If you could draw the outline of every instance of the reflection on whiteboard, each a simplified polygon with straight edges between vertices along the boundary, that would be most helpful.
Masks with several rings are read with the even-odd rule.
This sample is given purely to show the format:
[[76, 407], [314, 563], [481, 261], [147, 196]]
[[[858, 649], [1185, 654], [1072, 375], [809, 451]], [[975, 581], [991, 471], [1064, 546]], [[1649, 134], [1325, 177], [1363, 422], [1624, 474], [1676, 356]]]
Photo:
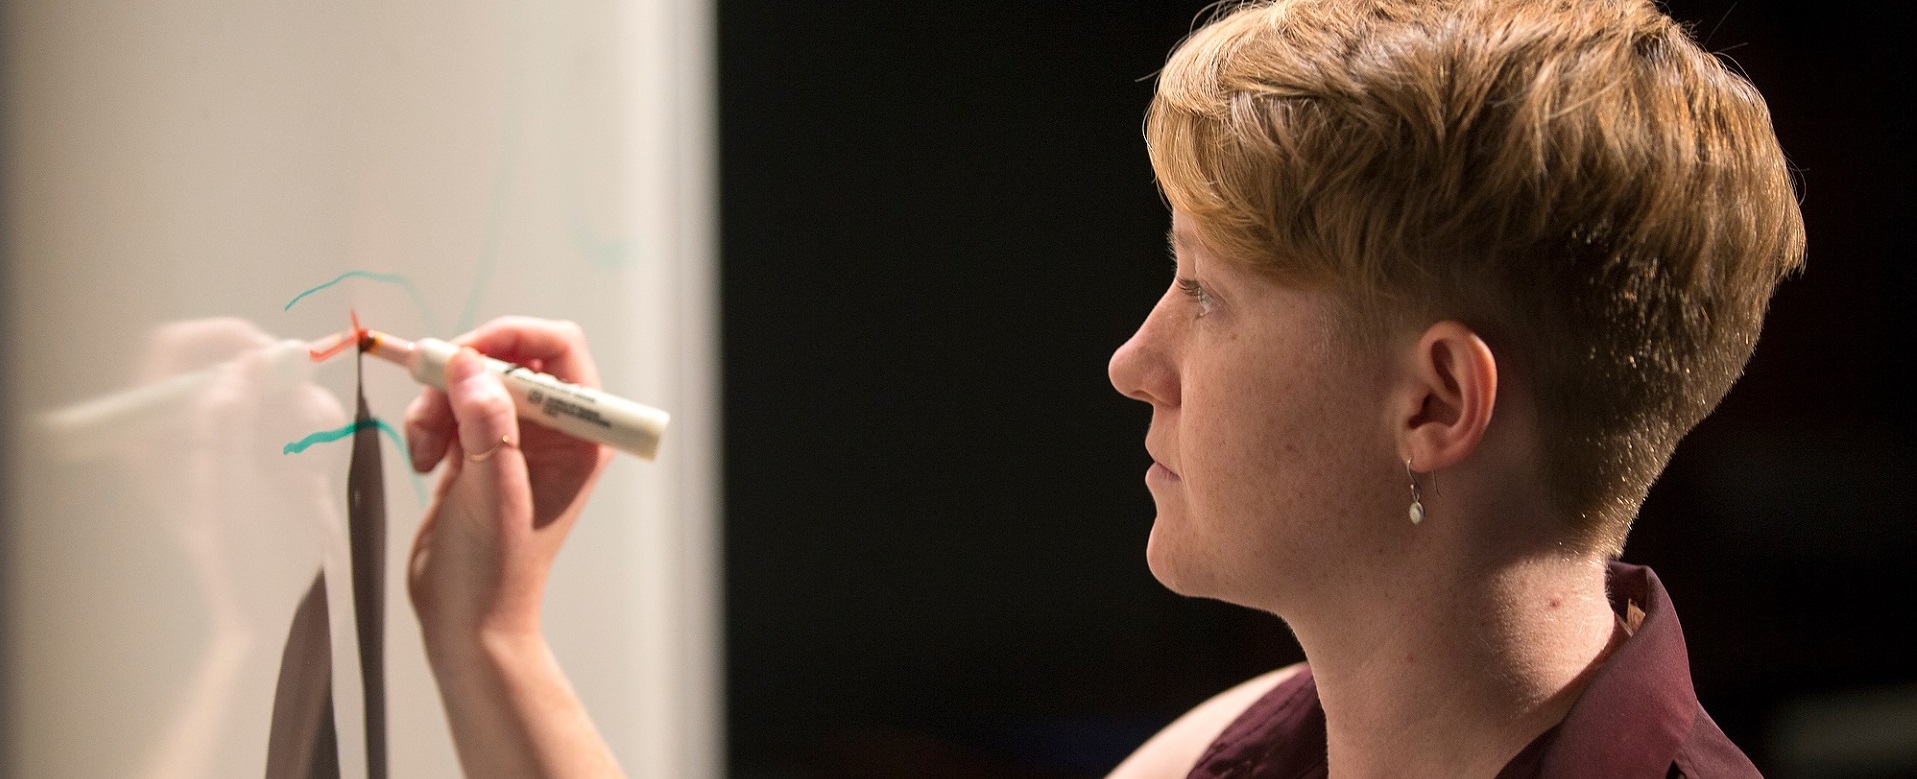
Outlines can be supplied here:
[[[399, 571], [426, 494], [393, 427], [418, 387], [400, 370], [369, 369], [362, 384], [346, 357], [315, 364], [309, 339], [339, 331], [350, 310], [395, 332], [448, 338], [498, 314], [577, 320], [591, 333], [607, 389], [674, 409], [674, 431], [654, 465], [623, 458], [609, 470], [548, 587], [548, 637], [610, 744], [633, 775], [717, 776], [717, 731], [711, 312], [705, 3], [683, 0], [541, 4], [521, 1], [246, 4], [232, 0], [116, 8], [36, 0], [5, 4], [7, 221], [9, 375], [19, 375], [8, 418], [32, 443], [8, 448], [6, 701], [9, 759], [0, 776], [255, 776], [265, 768], [283, 657], [329, 668], [340, 775], [366, 775], [380, 759], [368, 729], [368, 690], [384, 691], [392, 776], [452, 776], [458, 768], [403, 589], [355, 606], [347, 502], [355, 450], [374, 446], [390, 529], [379, 534], [380, 566]], [[292, 652], [295, 615], [325, 613], [325, 654]], [[367, 686], [360, 659], [383, 655], [385, 684]], [[349, 414], [363, 391], [368, 415]]]

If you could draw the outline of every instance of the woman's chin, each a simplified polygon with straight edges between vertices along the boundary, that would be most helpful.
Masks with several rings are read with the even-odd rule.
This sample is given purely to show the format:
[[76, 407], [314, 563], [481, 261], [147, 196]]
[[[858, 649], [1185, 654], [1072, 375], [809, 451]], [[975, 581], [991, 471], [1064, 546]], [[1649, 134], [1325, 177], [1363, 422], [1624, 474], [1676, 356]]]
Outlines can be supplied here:
[[1156, 579], [1169, 590], [1182, 595], [1191, 596], [1202, 595], [1199, 579], [1203, 572], [1193, 572], [1193, 562], [1186, 550], [1181, 550], [1173, 532], [1167, 526], [1167, 519], [1161, 511], [1149, 535], [1146, 553], [1148, 568]]

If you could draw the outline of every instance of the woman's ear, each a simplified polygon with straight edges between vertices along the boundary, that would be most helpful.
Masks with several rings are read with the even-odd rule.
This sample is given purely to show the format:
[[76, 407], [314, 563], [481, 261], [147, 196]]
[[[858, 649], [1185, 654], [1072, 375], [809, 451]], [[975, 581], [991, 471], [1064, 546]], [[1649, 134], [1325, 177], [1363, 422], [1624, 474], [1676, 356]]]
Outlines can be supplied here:
[[1498, 395], [1498, 369], [1490, 347], [1469, 327], [1456, 321], [1444, 320], [1429, 326], [1418, 340], [1407, 371], [1403, 372], [1399, 426], [1400, 451], [1415, 471], [1429, 472], [1457, 465], [1478, 448], [1491, 420]]

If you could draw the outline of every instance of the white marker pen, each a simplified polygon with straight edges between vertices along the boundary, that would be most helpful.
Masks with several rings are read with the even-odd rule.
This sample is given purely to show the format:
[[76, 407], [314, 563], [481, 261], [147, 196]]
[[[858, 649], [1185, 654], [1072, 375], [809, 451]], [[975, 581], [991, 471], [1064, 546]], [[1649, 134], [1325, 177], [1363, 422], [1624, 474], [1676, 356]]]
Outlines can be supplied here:
[[[653, 459], [670, 417], [667, 412], [575, 384], [504, 361], [481, 356], [489, 368], [499, 374], [516, 407], [519, 418], [587, 440], [606, 444], [646, 459]], [[462, 348], [449, 342], [430, 338], [412, 342], [375, 331], [363, 331], [361, 346], [364, 352], [407, 368], [414, 380], [445, 391], [447, 362]]]

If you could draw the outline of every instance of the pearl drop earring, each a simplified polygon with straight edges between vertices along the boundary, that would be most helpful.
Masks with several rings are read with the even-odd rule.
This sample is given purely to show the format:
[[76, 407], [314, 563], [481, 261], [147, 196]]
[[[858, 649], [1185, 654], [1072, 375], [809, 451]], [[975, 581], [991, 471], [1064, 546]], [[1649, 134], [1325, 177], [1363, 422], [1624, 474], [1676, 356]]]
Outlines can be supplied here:
[[1421, 498], [1421, 492], [1411, 466], [1411, 461], [1408, 457], [1405, 461], [1406, 474], [1409, 481], [1412, 498], [1408, 512], [1409, 519], [1415, 525], [1419, 524], [1424, 520], [1425, 510]]

